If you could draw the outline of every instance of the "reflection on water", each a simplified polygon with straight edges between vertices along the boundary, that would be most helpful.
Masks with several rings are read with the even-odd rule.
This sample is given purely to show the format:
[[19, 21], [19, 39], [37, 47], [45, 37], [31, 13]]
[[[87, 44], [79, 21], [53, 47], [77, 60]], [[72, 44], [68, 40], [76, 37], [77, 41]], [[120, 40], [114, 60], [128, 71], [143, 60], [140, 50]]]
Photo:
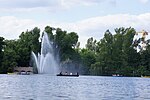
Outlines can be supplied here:
[[120, 100], [139, 99], [141, 100], [146, 99], [150, 99], [150, 78], [120, 77], [111, 77], [91, 76], [70, 77], [62, 77], [46, 75], [0, 75], [0, 100], [111, 100], [115, 99]]

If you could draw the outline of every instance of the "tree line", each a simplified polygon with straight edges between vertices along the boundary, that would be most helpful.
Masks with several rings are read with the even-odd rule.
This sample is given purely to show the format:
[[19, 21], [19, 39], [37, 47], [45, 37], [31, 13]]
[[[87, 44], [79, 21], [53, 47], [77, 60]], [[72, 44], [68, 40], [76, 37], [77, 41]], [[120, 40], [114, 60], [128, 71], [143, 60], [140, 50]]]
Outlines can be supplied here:
[[[59, 53], [60, 63], [61, 61], [60, 67], [70, 69], [74, 68], [72, 69], [78, 70], [80, 74], [89, 75], [105, 75], [109, 76], [113, 74], [119, 74], [125, 76], [133, 76], [150, 75], [150, 46], [148, 43], [146, 48], [147, 49], [138, 53], [134, 48], [132, 44], [133, 38], [136, 32], [134, 28], [128, 27], [130, 28], [124, 28], [124, 27], [113, 29], [115, 30], [115, 34], [113, 34], [108, 30], [104, 33], [104, 37], [100, 40], [96, 40], [92, 37], [88, 39], [85, 48], [80, 48], [80, 42], [78, 42], [78, 38], [79, 38], [78, 34], [74, 32], [68, 32], [60, 28], [56, 28], [48, 26], [46, 26], [43, 32], [47, 32], [50, 40], [53, 41], [56, 54], [57, 53]], [[31, 57], [31, 51], [35, 52], [37, 55], [39, 51], [40, 53], [41, 43], [41, 38], [40, 34], [41, 30], [37, 27], [35, 27], [35, 28], [29, 31], [22, 32], [19, 37], [19, 39], [13, 40], [7, 40], [2, 37], [0, 37], [0, 73], [3, 73], [12, 72], [14, 67], [19, 66], [25, 67], [32, 66]], [[69, 66], [71, 62], [71, 66], [66, 67], [67, 63]]]

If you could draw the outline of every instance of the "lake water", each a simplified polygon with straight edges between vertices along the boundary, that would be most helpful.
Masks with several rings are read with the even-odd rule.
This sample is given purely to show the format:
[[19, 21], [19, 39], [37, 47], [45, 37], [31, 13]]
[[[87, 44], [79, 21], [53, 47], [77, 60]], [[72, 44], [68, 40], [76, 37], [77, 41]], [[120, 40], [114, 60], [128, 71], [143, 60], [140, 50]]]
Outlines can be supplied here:
[[150, 78], [126, 77], [111, 77], [93, 76], [89, 76], [69, 77], [62, 77], [47, 75], [0, 75], [0, 100], [132, 100], [141, 100], [150, 99]]

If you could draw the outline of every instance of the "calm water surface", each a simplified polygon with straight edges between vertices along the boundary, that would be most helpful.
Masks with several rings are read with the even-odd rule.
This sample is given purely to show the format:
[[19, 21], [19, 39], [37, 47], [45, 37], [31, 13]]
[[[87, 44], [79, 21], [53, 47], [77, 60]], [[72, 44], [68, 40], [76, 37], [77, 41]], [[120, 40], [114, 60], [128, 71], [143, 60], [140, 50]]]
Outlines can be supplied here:
[[0, 100], [141, 100], [150, 99], [150, 78], [122, 77], [110, 77], [94, 76], [90, 76], [70, 77], [62, 77], [47, 75], [0, 75]]

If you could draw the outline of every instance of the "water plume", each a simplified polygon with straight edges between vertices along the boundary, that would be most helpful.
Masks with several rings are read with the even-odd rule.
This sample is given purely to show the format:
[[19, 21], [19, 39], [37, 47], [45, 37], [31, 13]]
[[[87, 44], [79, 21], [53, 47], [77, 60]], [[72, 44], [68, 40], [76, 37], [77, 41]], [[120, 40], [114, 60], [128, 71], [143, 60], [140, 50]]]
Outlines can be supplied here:
[[41, 53], [37, 53], [39, 54], [37, 55], [33, 52], [32, 51], [32, 56], [34, 60], [37, 70], [39, 74], [53, 74], [53, 75], [59, 72], [59, 62], [57, 56], [58, 58], [58, 55], [55, 51], [54, 47], [54, 43], [53, 42], [49, 40], [48, 34], [45, 32], [44, 32], [41, 43]]

